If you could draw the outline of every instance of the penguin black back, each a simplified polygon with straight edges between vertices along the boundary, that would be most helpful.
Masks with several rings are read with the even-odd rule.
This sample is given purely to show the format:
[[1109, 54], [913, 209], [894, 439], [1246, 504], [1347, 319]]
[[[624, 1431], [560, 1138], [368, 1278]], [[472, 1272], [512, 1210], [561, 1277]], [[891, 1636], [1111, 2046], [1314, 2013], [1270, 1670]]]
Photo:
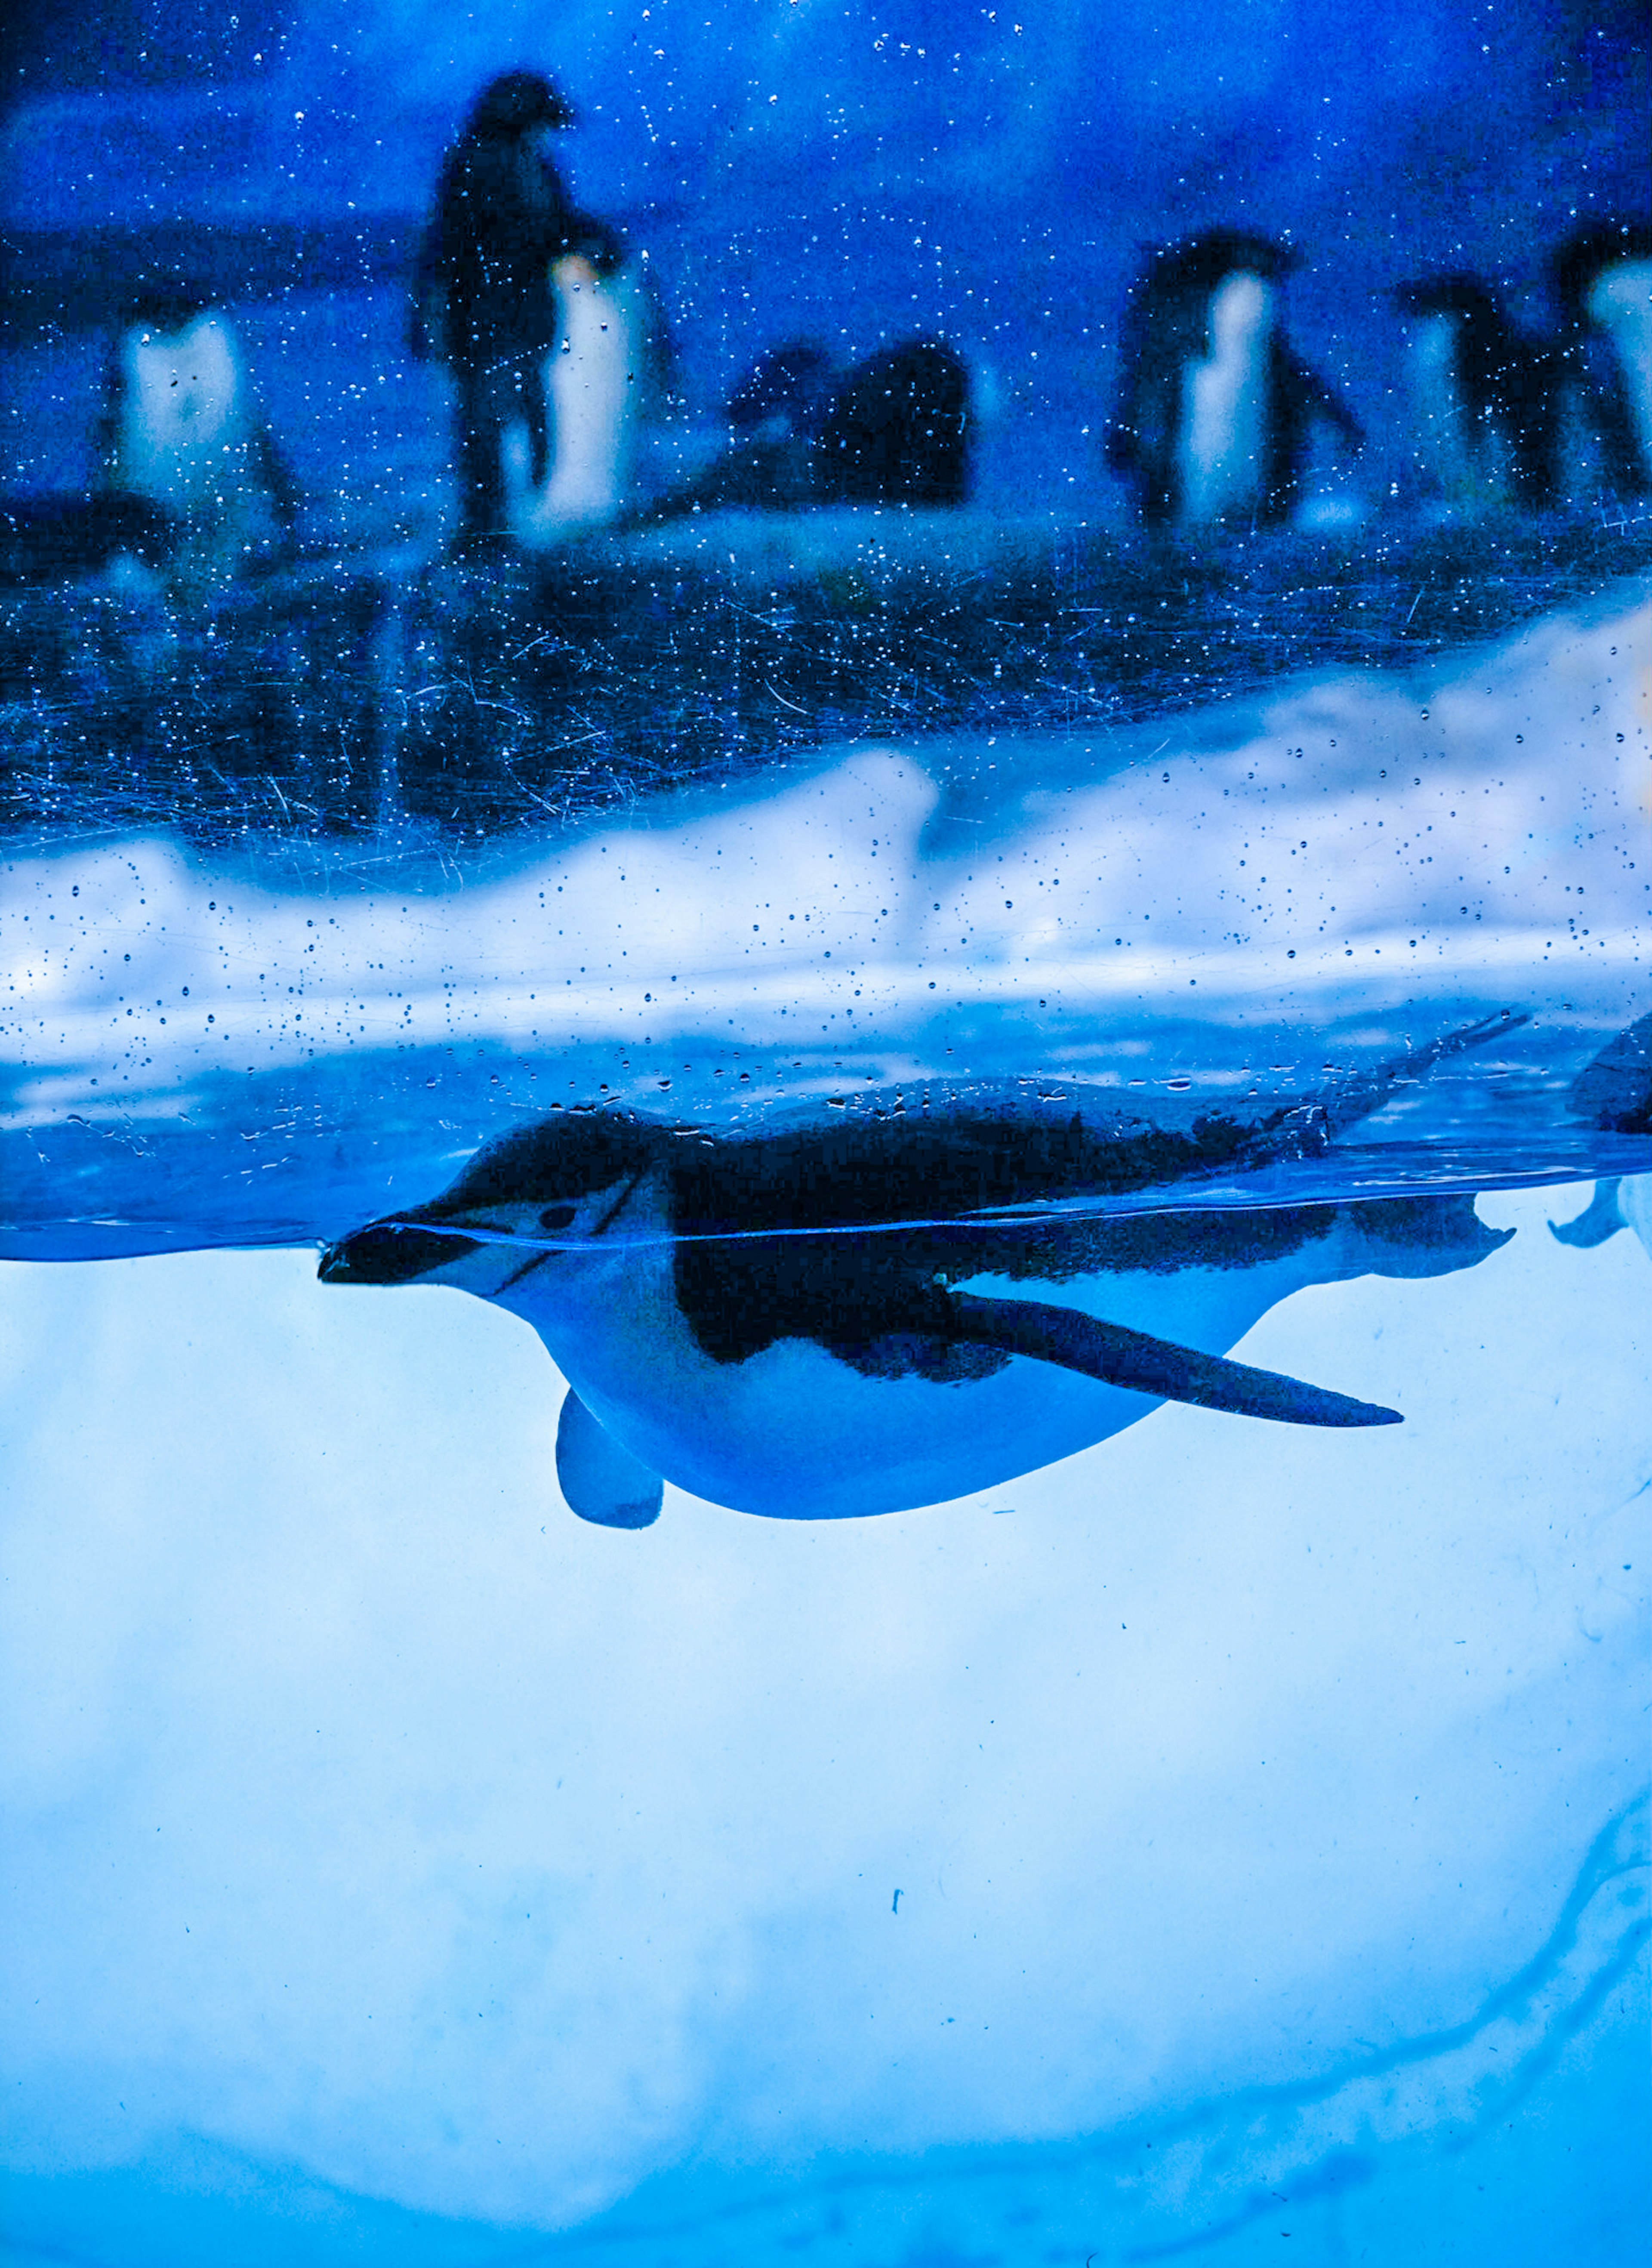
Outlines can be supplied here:
[[740, 1363], [785, 1338], [813, 1339], [864, 1373], [949, 1380], [988, 1374], [1009, 1359], [1008, 1351], [957, 1339], [955, 1286], [989, 1276], [1019, 1283], [1060, 1283], [1103, 1275], [1173, 1276], [1189, 1269], [1226, 1272], [1268, 1266], [1327, 1241], [1340, 1226], [1355, 1231], [1369, 1273], [1422, 1277], [1469, 1266], [1507, 1241], [1479, 1222], [1470, 1197], [1287, 1207], [1232, 1208], [1119, 1216], [1048, 1216], [1020, 1224], [958, 1223], [831, 1234], [689, 1238], [674, 1248], [673, 1271], [677, 1301], [700, 1347], [716, 1362]]
[[1083, 1275], [1256, 1268], [1286, 1257], [1351, 1225], [1379, 1273], [1428, 1274], [1471, 1263], [1501, 1241], [1479, 1225], [1468, 1198], [1179, 1211], [1120, 1216], [1036, 1209], [1154, 1189], [1190, 1192], [1208, 1178], [1323, 1152], [1339, 1128], [1377, 1106], [1400, 1078], [1421, 1077], [1441, 1055], [1487, 1035], [1477, 1026], [1308, 1103], [1284, 1104], [1252, 1121], [1211, 1112], [1181, 1130], [1122, 1116], [1109, 1123], [978, 1104], [929, 1113], [900, 1109], [728, 1136], [620, 1113], [559, 1113], [489, 1147], [417, 1219], [433, 1231], [507, 1206], [540, 1206], [544, 1232], [554, 1236], [577, 1200], [655, 1180], [654, 1219], [672, 1239], [674, 1296], [698, 1344], [716, 1362], [740, 1363], [782, 1339], [812, 1339], [869, 1374], [964, 1378], [1002, 1367], [1007, 1351], [958, 1343], [952, 1286], [978, 1276], [1061, 1282]]
[[853, 370], [826, 413], [817, 448], [818, 479], [822, 497], [828, 501], [951, 506], [965, 502], [968, 482], [969, 373], [959, 355], [942, 342], [920, 338], [877, 352]]

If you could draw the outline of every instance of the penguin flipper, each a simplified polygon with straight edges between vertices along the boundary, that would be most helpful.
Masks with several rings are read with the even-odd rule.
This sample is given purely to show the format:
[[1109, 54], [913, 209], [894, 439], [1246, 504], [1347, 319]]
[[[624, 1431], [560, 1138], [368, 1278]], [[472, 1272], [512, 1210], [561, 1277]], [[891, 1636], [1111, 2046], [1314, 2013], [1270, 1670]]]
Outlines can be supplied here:
[[1332, 1427], [1362, 1427], [1401, 1423], [1401, 1413], [1342, 1395], [1291, 1378], [1198, 1351], [1064, 1307], [1033, 1301], [986, 1300], [957, 1292], [950, 1299], [958, 1337], [1061, 1366], [1113, 1385], [1159, 1397], [1281, 1422]]
[[1599, 1246], [1626, 1226], [1619, 1204], [1619, 1178], [1597, 1181], [1590, 1204], [1582, 1214], [1564, 1224], [1549, 1223], [1551, 1233], [1557, 1241], [1572, 1247], [1588, 1249]]
[[636, 1529], [651, 1525], [659, 1516], [663, 1500], [662, 1479], [614, 1440], [569, 1389], [562, 1403], [558, 1431], [556, 1455], [558, 1482], [569, 1506], [584, 1521], [613, 1528]]

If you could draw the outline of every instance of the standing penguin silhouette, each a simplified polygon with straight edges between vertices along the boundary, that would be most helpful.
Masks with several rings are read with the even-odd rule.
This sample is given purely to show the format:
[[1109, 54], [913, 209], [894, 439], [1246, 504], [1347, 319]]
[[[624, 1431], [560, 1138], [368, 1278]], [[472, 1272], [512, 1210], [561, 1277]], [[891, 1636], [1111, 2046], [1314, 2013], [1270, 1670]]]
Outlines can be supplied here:
[[1560, 316], [1574, 428], [1572, 456], [1583, 460], [1568, 467], [1567, 502], [1586, 502], [1590, 488], [1619, 497], [1641, 497], [1652, 491], [1652, 226], [1610, 221], [1590, 223], [1566, 240], [1553, 257], [1552, 276]]
[[1553, 356], [1519, 332], [1495, 291], [1474, 276], [1454, 274], [1408, 282], [1393, 294], [1406, 329], [1406, 370], [1412, 416], [1411, 442], [1419, 491], [1428, 509], [1465, 518], [1515, 505], [1543, 511], [1555, 503], [1557, 426]]
[[1273, 526], [1288, 519], [1296, 500], [1315, 423], [1327, 423], [1355, 446], [1363, 439], [1358, 423], [1333, 389], [1295, 355], [1282, 336], [1279, 289], [1294, 260], [1287, 248], [1251, 232], [1215, 227], [1152, 254], [1133, 291], [1126, 319], [1123, 382], [1108, 438], [1108, 461], [1134, 485], [1137, 514], [1148, 526]]
[[660, 416], [669, 393], [674, 359], [669, 329], [648, 255], [631, 254], [617, 231], [592, 216], [575, 217], [566, 249], [551, 268], [551, 280], [559, 317], [557, 347], [542, 363], [540, 379], [548, 405], [551, 444], [547, 462], [536, 475], [529, 440], [520, 423], [508, 428], [504, 440], [507, 526], [530, 548], [542, 548], [583, 529], [613, 524], [635, 503], [644, 428]]
[[441, 170], [433, 214], [422, 241], [415, 279], [409, 343], [416, 357], [446, 362], [455, 378], [464, 539], [502, 534], [507, 526], [505, 435], [518, 421], [528, 431], [531, 482], [545, 481], [551, 452], [550, 418], [542, 364], [556, 341], [558, 313], [551, 269], [580, 237], [582, 223], [548, 150], [549, 138], [574, 124], [574, 110], [547, 77], [514, 70], [485, 87]]
[[443, 1197], [358, 1229], [322, 1254], [321, 1280], [340, 1285], [449, 1285], [498, 1305], [532, 1325], [569, 1381], [556, 1447], [563, 1497], [582, 1518], [611, 1527], [642, 1528], [658, 1515], [664, 1476], [711, 1501], [775, 1518], [833, 1519], [936, 1504], [1036, 1469], [1120, 1432], [1163, 1399], [1306, 1426], [1355, 1429], [1399, 1423], [1396, 1411], [1229, 1359], [1224, 1352], [1273, 1305], [1301, 1287], [1362, 1275], [1430, 1276], [1475, 1264], [1505, 1240], [1480, 1225], [1466, 1196], [1112, 1215], [1071, 1204], [1129, 1189], [1176, 1189], [1311, 1154], [1446, 1056], [1509, 1027], [1501, 1020], [1449, 1037], [1323, 1096], [1254, 1119], [1203, 1117], [1181, 1132], [1140, 1120], [1098, 1123], [980, 1104], [726, 1137], [634, 1116], [560, 1115], [513, 1132], [479, 1155]]

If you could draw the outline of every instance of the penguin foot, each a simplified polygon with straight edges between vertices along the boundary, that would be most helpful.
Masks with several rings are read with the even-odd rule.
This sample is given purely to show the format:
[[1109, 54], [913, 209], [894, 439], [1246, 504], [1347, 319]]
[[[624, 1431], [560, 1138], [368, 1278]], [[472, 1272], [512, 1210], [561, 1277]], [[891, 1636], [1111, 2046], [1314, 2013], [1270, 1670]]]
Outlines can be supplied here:
[[1590, 1249], [1599, 1246], [1626, 1226], [1619, 1202], [1619, 1181], [1615, 1177], [1597, 1182], [1590, 1204], [1582, 1214], [1564, 1224], [1549, 1223], [1551, 1233], [1557, 1241], [1575, 1248]]
[[558, 1482], [567, 1503], [577, 1516], [594, 1524], [632, 1530], [650, 1526], [659, 1516], [663, 1501], [663, 1481], [612, 1438], [570, 1390], [563, 1401], [559, 1425], [556, 1454]]

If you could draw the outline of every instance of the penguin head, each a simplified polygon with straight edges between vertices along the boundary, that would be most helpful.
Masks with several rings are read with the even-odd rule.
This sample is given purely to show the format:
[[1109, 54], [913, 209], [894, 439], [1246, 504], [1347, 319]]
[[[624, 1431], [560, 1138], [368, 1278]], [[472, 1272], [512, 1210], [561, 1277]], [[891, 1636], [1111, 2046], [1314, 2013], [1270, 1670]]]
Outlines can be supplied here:
[[1226, 320], [1252, 325], [1265, 320], [1271, 329], [1275, 316], [1280, 286], [1296, 261], [1290, 247], [1252, 232], [1223, 227], [1205, 230], [1151, 253], [1132, 291], [1128, 326], [1142, 345], [1156, 340], [1161, 349], [1204, 355], [1232, 349], [1230, 340], [1215, 340], [1214, 302], [1230, 283], [1244, 277], [1244, 287], [1228, 296]]
[[669, 1143], [672, 1130], [615, 1116], [567, 1116], [518, 1130], [481, 1152], [443, 1196], [424, 1205], [382, 1218], [326, 1248], [318, 1270], [323, 1282], [389, 1285], [418, 1282], [452, 1285], [486, 1298], [498, 1298], [531, 1273], [554, 1267], [559, 1257], [605, 1236], [660, 1163], [662, 1138]]
[[1465, 328], [1487, 332], [1507, 328], [1508, 320], [1500, 295], [1478, 277], [1463, 272], [1422, 277], [1402, 284], [1390, 296], [1402, 315], [1418, 321], [1441, 316]]
[[473, 136], [510, 138], [542, 131], [554, 133], [569, 129], [577, 122], [575, 109], [554, 82], [540, 72], [515, 69], [496, 77], [483, 88], [474, 102], [466, 129]]
[[1555, 297], [1566, 324], [1574, 329], [1610, 329], [1626, 300], [1637, 308], [1646, 298], [1648, 263], [1652, 263], [1652, 227], [1644, 223], [1596, 220], [1586, 225], [1566, 239], [1552, 257], [1551, 276]]
[[1583, 304], [1586, 314], [1593, 326], [1614, 336], [1626, 330], [1645, 328], [1652, 307], [1652, 259], [1623, 260], [1600, 270], [1590, 286]]

